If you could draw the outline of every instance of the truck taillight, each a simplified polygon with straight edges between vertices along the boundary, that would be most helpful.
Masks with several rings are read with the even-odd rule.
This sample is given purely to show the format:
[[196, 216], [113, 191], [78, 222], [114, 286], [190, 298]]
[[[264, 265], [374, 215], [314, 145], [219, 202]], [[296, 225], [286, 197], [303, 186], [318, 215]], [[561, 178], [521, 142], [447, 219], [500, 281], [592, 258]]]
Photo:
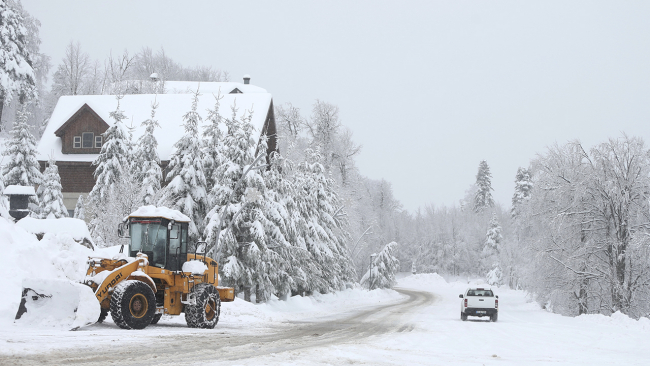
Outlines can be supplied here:
[[468, 300], [466, 299], [464, 299], [464, 307], [467, 307], [468, 303]]
[[495, 299], [495, 308], [499, 309], [498, 308], [498, 299]]

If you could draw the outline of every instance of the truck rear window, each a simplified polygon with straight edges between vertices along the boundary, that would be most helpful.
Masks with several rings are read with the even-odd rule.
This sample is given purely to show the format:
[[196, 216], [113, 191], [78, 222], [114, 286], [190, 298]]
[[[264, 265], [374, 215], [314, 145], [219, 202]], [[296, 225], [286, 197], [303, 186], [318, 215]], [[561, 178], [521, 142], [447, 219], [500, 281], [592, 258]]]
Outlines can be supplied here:
[[479, 296], [492, 297], [494, 296], [492, 291], [490, 290], [476, 289], [474, 290], [469, 290], [467, 294], [467, 296]]

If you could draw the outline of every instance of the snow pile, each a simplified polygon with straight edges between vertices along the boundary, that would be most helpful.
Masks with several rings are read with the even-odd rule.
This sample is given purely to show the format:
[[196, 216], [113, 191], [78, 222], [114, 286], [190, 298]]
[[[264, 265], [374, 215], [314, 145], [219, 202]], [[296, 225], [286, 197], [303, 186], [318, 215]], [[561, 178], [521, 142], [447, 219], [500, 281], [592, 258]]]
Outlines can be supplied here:
[[16, 225], [21, 227], [32, 234], [39, 234], [50, 233], [55, 234], [66, 233], [72, 236], [73, 240], [82, 241], [85, 239], [92, 240], [86, 223], [84, 220], [72, 218], [46, 219], [38, 219], [30, 217], [25, 217], [16, 223]]
[[598, 314], [584, 314], [575, 318], [584, 323], [601, 324], [609, 324], [623, 327], [628, 328], [638, 328], [646, 330], [650, 330], [650, 319], [643, 317], [638, 320], [634, 319], [618, 311], [609, 316]]
[[127, 256], [128, 250], [128, 246], [125, 245], [122, 253], [119, 252], [122, 248], [122, 245], [116, 245], [108, 247], [100, 248], [96, 248], [92, 254], [92, 258], [105, 259], [111, 259], [116, 260], [123, 259], [129, 261], [135, 259], [131, 259]]
[[41, 241], [21, 227], [4, 218], [0, 218], [0, 250], [3, 254], [0, 258], [0, 276], [3, 280], [3, 293], [0, 299], [0, 325], [12, 323], [20, 302], [22, 291], [22, 281], [27, 278], [40, 279], [68, 279], [74, 281], [83, 281], [87, 267], [86, 261], [88, 256], [94, 254], [91, 250], [76, 243], [69, 234], [46, 234]]
[[156, 207], [152, 205], [147, 206], [143, 206], [139, 208], [128, 216], [133, 217], [162, 217], [180, 222], [189, 222], [191, 221], [189, 217], [176, 210], [171, 209], [166, 207]]
[[[217, 325], [217, 329], [224, 323], [234, 323], [241, 327], [242, 325], [267, 323], [273, 320], [272, 314], [268, 314], [265, 310], [265, 304], [255, 304], [236, 297], [234, 302], [222, 303], [219, 324]], [[185, 320], [183, 316], [172, 317], [172, 320], [180, 324], [184, 324]]]
[[191, 260], [184, 263], [183, 264], [182, 268], [182, 272], [186, 272], [191, 273], [197, 275], [203, 275], [208, 268], [202, 261], [195, 260]]
[[67, 280], [29, 279], [25, 279], [22, 283], [23, 288], [27, 290], [25, 306], [26, 310], [16, 322], [24, 326], [40, 326], [59, 327], [67, 329], [72, 329], [97, 322], [100, 312], [100, 306], [91, 288], [85, 285]]

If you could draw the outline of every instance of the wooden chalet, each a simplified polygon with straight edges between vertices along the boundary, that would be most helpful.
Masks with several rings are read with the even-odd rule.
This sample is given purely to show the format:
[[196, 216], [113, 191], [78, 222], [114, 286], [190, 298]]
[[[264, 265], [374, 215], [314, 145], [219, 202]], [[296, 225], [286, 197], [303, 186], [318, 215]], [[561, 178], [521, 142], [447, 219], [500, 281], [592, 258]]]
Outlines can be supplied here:
[[[268, 153], [277, 149], [276, 130], [272, 97], [266, 90], [246, 83], [223, 82], [203, 83], [166, 81], [165, 86], [166, 94], [137, 94], [125, 95], [120, 101], [120, 108], [128, 118], [123, 123], [133, 135], [134, 143], [145, 132], [140, 123], [150, 118], [152, 103], [158, 103], [155, 118], [161, 126], [153, 133], [158, 142], [158, 152], [163, 170], [167, 165], [175, 143], [184, 133], [182, 116], [191, 109], [193, 95], [189, 92], [199, 89], [200, 94], [197, 111], [203, 119], [203, 127], [207, 122], [208, 109], [213, 109], [216, 102], [215, 96], [221, 95], [220, 112], [225, 117], [232, 115], [231, 106], [237, 106], [239, 117], [246, 113], [252, 113], [251, 123], [260, 134], [268, 137]], [[64, 96], [59, 99], [37, 148], [39, 161], [43, 171], [50, 157], [54, 158], [59, 169], [65, 206], [71, 214], [80, 195], [86, 196], [92, 189], [95, 183], [93, 174], [96, 168], [91, 164], [97, 157], [104, 142], [102, 135], [114, 121], [109, 116], [117, 107], [117, 100], [115, 95], [84, 95], [80, 96]]]

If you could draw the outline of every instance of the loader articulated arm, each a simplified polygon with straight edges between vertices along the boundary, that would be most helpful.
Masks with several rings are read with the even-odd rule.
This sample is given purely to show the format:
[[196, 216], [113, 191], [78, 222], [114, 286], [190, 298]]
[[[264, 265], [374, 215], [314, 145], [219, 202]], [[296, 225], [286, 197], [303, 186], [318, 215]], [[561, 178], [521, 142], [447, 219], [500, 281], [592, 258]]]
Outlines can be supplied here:
[[108, 297], [110, 289], [115, 287], [121, 282], [126, 279], [134, 272], [139, 268], [140, 263], [139, 259], [128, 264], [122, 266], [116, 269], [108, 275], [101, 285], [99, 285], [95, 293], [95, 295], [100, 304]]

